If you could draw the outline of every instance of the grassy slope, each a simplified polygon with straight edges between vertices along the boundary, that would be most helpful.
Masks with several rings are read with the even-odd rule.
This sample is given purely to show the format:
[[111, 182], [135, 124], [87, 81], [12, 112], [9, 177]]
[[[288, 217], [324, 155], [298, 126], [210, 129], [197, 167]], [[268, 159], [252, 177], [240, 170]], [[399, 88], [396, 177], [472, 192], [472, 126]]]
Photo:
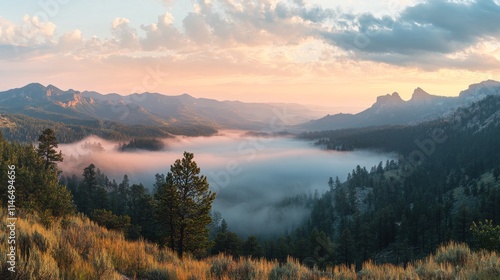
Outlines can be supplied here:
[[0, 279], [127, 279], [201, 279], [375, 279], [493, 279], [500, 274], [500, 257], [495, 253], [483, 251], [472, 253], [466, 245], [452, 243], [438, 249], [435, 254], [407, 266], [379, 265], [367, 261], [360, 272], [355, 272], [353, 267], [338, 266], [323, 272], [308, 269], [291, 258], [284, 265], [274, 262], [241, 258], [236, 260], [228, 256], [220, 255], [202, 260], [196, 260], [188, 257], [182, 260], [176, 257], [174, 253], [167, 249], [159, 249], [156, 245], [142, 241], [133, 242], [125, 240], [121, 233], [110, 231], [100, 227], [82, 216], [75, 216], [64, 222], [65, 226], [55, 225], [47, 229], [40, 224], [36, 216], [26, 215], [17, 220], [17, 237], [18, 260], [15, 277], [6, 268], [7, 241], [6, 210], [0, 207], [0, 219], [5, 222], [0, 223], [0, 263], [1, 268]]

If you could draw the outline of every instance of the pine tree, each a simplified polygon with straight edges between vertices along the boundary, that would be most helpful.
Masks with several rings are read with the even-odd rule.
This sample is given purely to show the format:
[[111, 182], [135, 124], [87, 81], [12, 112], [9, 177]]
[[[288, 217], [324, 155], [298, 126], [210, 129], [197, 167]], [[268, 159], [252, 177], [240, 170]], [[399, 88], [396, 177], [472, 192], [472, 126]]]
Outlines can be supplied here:
[[243, 246], [243, 253], [245, 256], [254, 257], [256, 258], [261, 257], [262, 253], [261, 252], [262, 250], [258, 240], [257, 237], [252, 235], [248, 237]]
[[333, 265], [333, 261], [336, 259], [335, 254], [334, 245], [330, 238], [325, 233], [314, 228], [311, 232], [310, 237], [310, 241], [311, 247], [313, 251], [313, 255], [305, 259], [304, 262], [310, 265], [319, 267], [319, 268], [323, 269], [329, 266]]
[[45, 168], [48, 169], [49, 167], [53, 169], [56, 167], [57, 162], [62, 162], [63, 160], [62, 152], [60, 150], [59, 153], [54, 149], [58, 147], [58, 142], [55, 133], [52, 129], [48, 128], [38, 137], [39, 144], [37, 150], [39, 156], [44, 159], [45, 163]]
[[216, 237], [217, 235], [220, 230], [220, 225], [222, 220], [222, 216], [220, 212], [216, 211], [211, 211], [211, 215], [210, 213], [211, 218], [211, 222], [208, 226], [209, 232], [209, 238], [212, 242]]
[[118, 203], [115, 212], [119, 215], [123, 215], [128, 212], [127, 206], [129, 205], [130, 193], [130, 189], [128, 175], [124, 175], [122, 182], [119, 184], [115, 194], [116, 195], [116, 199]]
[[156, 214], [161, 233], [159, 241], [161, 245], [166, 245], [176, 251], [176, 244], [177, 234], [176, 227], [179, 223], [178, 210], [180, 202], [179, 195], [172, 181], [172, 174], [168, 172], [165, 182], [158, 186], [155, 194], [156, 206]]
[[131, 219], [131, 223], [140, 227], [140, 232], [143, 237], [150, 240], [154, 240], [156, 231], [153, 219], [151, 219], [154, 215], [153, 199], [146, 188], [141, 184], [133, 184], [130, 189], [130, 198], [128, 201], [127, 213]]
[[[9, 178], [7, 170], [13, 170], [8, 166], [14, 166], [15, 176], [15, 182], [13, 182], [16, 188], [16, 206], [28, 212], [37, 212], [43, 225], [49, 226], [55, 220], [72, 214], [74, 211], [71, 194], [66, 187], [60, 184], [57, 175], [55, 163], [53, 169], [46, 169], [45, 160], [40, 156], [33, 145], [25, 145], [14, 143], [9, 143], [0, 137], [0, 170], [2, 170], [0, 176], [1, 182], [8, 182]], [[7, 184], [0, 184], [0, 191], [8, 194]], [[4, 205], [7, 205], [8, 196], [4, 195], [2, 198]]]
[[334, 187], [334, 184], [333, 179], [334, 178], [330, 177], [328, 182], [329, 190], [332, 191], [333, 191]]
[[500, 176], [500, 166], [496, 166], [498, 167], [495, 167], [493, 171], [493, 175], [495, 179], [495, 181], [499, 181], [498, 180]]
[[91, 213], [94, 208], [95, 202], [91, 200], [93, 195], [94, 195], [97, 188], [97, 180], [95, 168], [95, 164], [90, 164], [88, 167], [84, 168], [83, 176], [83, 180], [80, 184], [78, 193], [79, 201], [77, 201], [78, 207], [80, 211], [88, 215]]
[[224, 252], [225, 254], [229, 254], [238, 257], [241, 253], [241, 249], [243, 246], [243, 241], [234, 233], [228, 230], [228, 226], [224, 218], [221, 223], [220, 230], [215, 239], [215, 243], [213, 249], [213, 253], [218, 254], [216, 253]]
[[470, 211], [468, 207], [464, 202], [460, 207], [457, 214], [455, 218], [455, 238], [459, 241], [464, 242], [468, 241], [468, 238], [470, 234], [469, 230], [472, 220]]
[[199, 176], [200, 170], [195, 161], [193, 161], [194, 155], [185, 151], [183, 160], [178, 159], [171, 167], [164, 184], [158, 188], [155, 197], [157, 201], [157, 216], [163, 232], [162, 237], [164, 244], [168, 242], [168, 246], [177, 251], [180, 258], [186, 251], [197, 255], [201, 255], [205, 254], [208, 244], [208, 232], [207, 225], [210, 224], [211, 218], [209, 214], [211, 206], [216, 194], [209, 191], [209, 185], [205, 176]]
[[349, 264], [353, 262], [354, 260], [354, 256], [355, 242], [349, 229], [350, 228], [345, 228], [342, 232], [339, 239], [338, 256], [338, 262], [340, 263]]

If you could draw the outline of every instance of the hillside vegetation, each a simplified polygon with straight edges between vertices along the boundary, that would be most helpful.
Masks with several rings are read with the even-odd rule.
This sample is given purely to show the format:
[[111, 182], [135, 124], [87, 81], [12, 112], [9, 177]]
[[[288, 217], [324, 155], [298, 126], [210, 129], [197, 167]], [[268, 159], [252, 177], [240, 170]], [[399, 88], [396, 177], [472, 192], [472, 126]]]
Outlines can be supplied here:
[[91, 135], [95, 135], [102, 138], [110, 140], [129, 140], [134, 137], [139, 138], [168, 138], [174, 135], [199, 136], [209, 136], [216, 133], [217, 129], [209, 126], [192, 124], [186, 125], [177, 124], [157, 126], [145, 125], [129, 125], [111, 121], [93, 120], [83, 120], [77, 119], [65, 122], [41, 119], [19, 114], [10, 114], [0, 113], [0, 132], [4, 138], [10, 141], [22, 142], [26, 142], [30, 143], [36, 141], [40, 132], [44, 129], [49, 127], [57, 131], [58, 140], [62, 143], [69, 143], [79, 141]]
[[[500, 257], [494, 252], [482, 251], [472, 252], [467, 245], [453, 243], [440, 247], [435, 253], [422, 260], [411, 263], [405, 267], [388, 264], [378, 265], [370, 261], [365, 262], [361, 270], [357, 272], [353, 267], [340, 266], [330, 267], [325, 271], [307, 268], [291, 258], [282, 263], [260, 259], [241, 258], [237, 259], [222, 254], [199, 261], [188, 256], [181, 260], [170, 249], [160, 249], [157, 245], [143, 241], [127, 241], [122, 233], [108, 230], [99, 226], [82, 215], [70, 217], [47, 228], [42, 225], [36, 215], [23, 214], [17, 219], [18, 259], [15, 274], [7, 270], [7, 246], [0, 246], [1, 268], [0, 279], [180, 279], [356, 279], [493, 279], [500, 274]], [[0, 243], [5, 244], [8, 237], [6, 223], [1, 223], [0, 228]], [[6, 209], [0, 207], [0, 217], [4, 222], [7, 217]]]

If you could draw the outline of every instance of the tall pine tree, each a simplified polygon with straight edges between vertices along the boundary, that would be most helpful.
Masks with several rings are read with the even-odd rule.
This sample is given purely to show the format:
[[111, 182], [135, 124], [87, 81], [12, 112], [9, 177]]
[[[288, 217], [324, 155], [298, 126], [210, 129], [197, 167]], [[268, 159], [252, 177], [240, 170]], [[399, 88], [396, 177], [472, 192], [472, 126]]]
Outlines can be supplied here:
[[39, 144], [37, 150], [38, 155], [44, 160], [46, 169], [50, 168], [55, 170], [57, 162], [63, 162], [63, 157], [61, 151], [58, 152], [54, 149], [58, 147], [58, 142], [55, 133], [52, 129], [48, 128], [43, 131], [43, 133], [38, 137]]
[[157, 217], [162, 230], [162, 241], [177, 252], [181, 258], [185, 252], [192, 253], [199, 256], [205, 254], [208, 246], [208, 231], [207, 226], [211, 220], [209, 213], [216, 194], [209, 191], [209, 185], [205, 176], [199, 176], [200, 170], [195, 161], [192, 153], [184, 152], [184, 158], [176, 160], [171, 167], [164, 184], [157, 187], [157, 192], [155, 196], [157, 208]]

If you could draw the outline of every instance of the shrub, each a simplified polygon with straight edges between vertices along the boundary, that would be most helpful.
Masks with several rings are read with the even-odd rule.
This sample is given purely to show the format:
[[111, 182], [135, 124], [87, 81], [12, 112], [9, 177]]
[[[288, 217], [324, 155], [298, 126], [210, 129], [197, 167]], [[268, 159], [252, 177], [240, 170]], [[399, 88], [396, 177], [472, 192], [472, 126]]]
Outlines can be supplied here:
[[256, 279], [257, 274], [257, 270], [253, 264], [248, 260], [239, 259], [241, 260], [229, 271], [228, 275], [231, 279], [252, 280]]
[[58, 263], [58, 266], [63, 269], [68, 269], [70, 268], [78, 262], [81, 261], [79, 256], [75, 249], [71, 247], [68, 243], [62, 240], [61, 240], [55, 250], [54, 255], [54, 256]]
[[440, 264], [444, 263], [448, 263], [453, 265], [454, 267], [458, 266], [462, 267], [466, 265], [471, 255], [470, 249], [467, 245], [463, 244], [459, 244], [452, 242], [447, 245], [441, 247], [437, 249], [435, 256], [436, 262]]
[[20, 279], [26, 279], [49, 280], [58, 280], [60, 272], [57, 263], [52, 256], [49, 255], [42, 252], [36, 248], [32, 248], [29, 260], [21, 260], [22, 264], [17, 267], [19, 270], [17, 273], [26, 277], [20, 277]]
[[288, 262], [284, 264], [276, 266], [271, 272], [269, 276], [269, 280], [291, 280], [300, 279], [299, 276], [299, 268], [293, 264]]
[[178, 278], [176, 273], [174, 272], [176, 271], [171, 271], [166, 269], [160, 268], [156, 268], [149, 270], [146, 274], [146, 278], [152, 280], [177, 280]]
[[500, 251], [500, 225], [493, 226], [492, 220], [486, 220], [484, 222], [480, 220], [477, 225], [474, 221], [471, 227], [472, 235], [477, 247], [480, 248], [489, 250]]
[[35, 230], [32, 235], [32, 239], [40, 251], [44, 253], [48, 251], [47, 250], [49, 246], [48, 242], [42, 234]]
[[109, 276], [113, 274], [115, 270], [111, 260], [106, 251], [104, 250], [95, 250], [91, 252], [90, 258], [92, 261], [93, 269], [95, 272], [98, 279], [109, 279]]
[[230, 257], [226, 257], [225, 255], [221, 254], [216, 257], [212, 260], [212, 264], [210, 268], [210, 274], [218, 279], [222, 279], [223, 277], [228, 275], [228, 272], [230, 267], [233, 262], [232, 258]]

